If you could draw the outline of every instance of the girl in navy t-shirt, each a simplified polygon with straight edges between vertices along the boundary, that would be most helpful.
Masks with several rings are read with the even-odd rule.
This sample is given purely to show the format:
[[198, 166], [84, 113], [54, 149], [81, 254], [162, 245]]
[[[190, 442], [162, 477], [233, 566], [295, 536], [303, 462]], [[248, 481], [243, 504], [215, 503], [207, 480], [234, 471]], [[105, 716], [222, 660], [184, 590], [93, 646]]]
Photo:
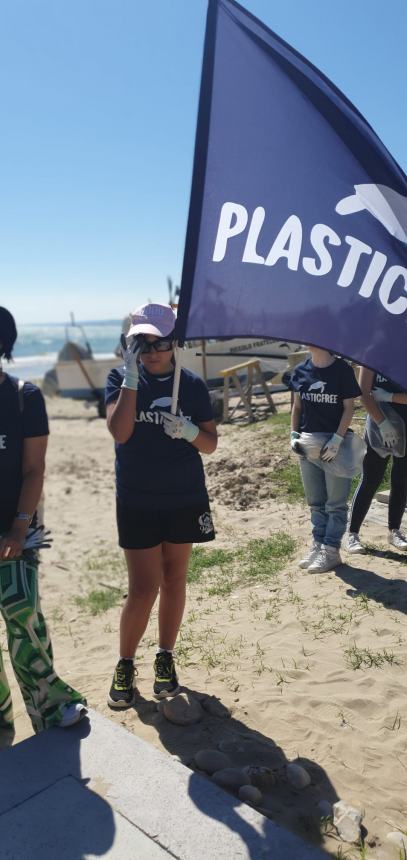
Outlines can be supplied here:
[[352, 478], [338, 476], [324, 470], [324, 464], [335, 459], [352, 420], [354, 408], [354, 399], [361, 394], [353, 371], [348, 363], [323, 349], [309, 347], [311, 357], [296, 367], [291, 378], [291, 388], [295, 391], [291, 421], [291, 447], [298, 453], [300, 433], [321, 433], [330, 434], [319, 461], [311, 461], [302, 456], [299, 461], [306, 499], [311, 511], [312, 533], [312, 544], [308, 553], [300, 562], [300, 567], [313, 572], [326, 572], [341, 564], [340, 547], [347, 521], [347, 502]]
[[121, 709], [131, 707], [134, 700], [134, 654], [148, 623], [152, 608], [159, 593], [159, 645], [154, 665], [155, 676], [154, 695], [159, 698], [176, 694], [179, 689], [173, 655], [173, 651], [184, 611], [187, 569], [193, 543], [213, 541], [214, 533], [200, 452], [211, 453], [217, 446], [217, 435], [207, 388], [200, 378], [186, 370], [181, 371], [177, 417], [170, 414], [174, 372], [173, 360], [175, 315], [169, 306], [151, 303], [138, 308], [133, 314], [125, 348], [123, 369], [114, 369], [109, 374], [106, 390], [107, 424], [116, 444], [116, 490], [119, 543], [125, 553], [129, 580], [128, 595], [122, 613], [120, 627], [120, 658], [116, 666], [108, 698], [109, 707]]
[[[371, 446], [367, 439], [367, 452], [363, 462], [363, 472], [361, 481], [355, 492], [352, 504], [347, 550], [353, 554], [367, 552], [359, 537], [359, 531], [369, 509], [373, 498], [383, 478], [396, 436], [394, 429], [380, 408], [381, 403], [391, 403], [392, 407], [405, 422], [407, 435], [407, 393], [386, 377], [362, 366], [360, 376], [363, 403], [374, 422], [378, 425], [384, 446], [389, 448], [389, 457], [381, 457]], [[407, 451], [403, 457], [394, 456], [392, 461], [391, 482], [388, 510], [388, 542], [395, 548], [402, 551], [407, 551], [407, 538], [400, 528], [407, 500]]]

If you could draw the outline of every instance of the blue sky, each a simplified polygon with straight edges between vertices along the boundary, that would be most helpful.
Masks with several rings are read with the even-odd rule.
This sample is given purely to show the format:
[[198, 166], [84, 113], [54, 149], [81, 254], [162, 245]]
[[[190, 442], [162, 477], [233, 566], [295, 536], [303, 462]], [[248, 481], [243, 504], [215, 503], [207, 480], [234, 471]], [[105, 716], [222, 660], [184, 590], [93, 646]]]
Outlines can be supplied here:
[[[2, 112], [0, 147], [0, 303], [10, 308], [20, 323], [66, 320], [72, 309], [78, 319], [121, 318], [131, 308], [149, 298], [167, 301], [166, 275], [179, 282], [188, 209], [206, 9], [205, 0], [0, 0], [0, 101]], [[407, 3], [403, 0], [341, 0], [335, 4], [320, 0], [247, 0], [246, 7], [308, 58], [335, 82], [363, 113], [403, 168], [407, 169], [406, 61], [405, 42]]]

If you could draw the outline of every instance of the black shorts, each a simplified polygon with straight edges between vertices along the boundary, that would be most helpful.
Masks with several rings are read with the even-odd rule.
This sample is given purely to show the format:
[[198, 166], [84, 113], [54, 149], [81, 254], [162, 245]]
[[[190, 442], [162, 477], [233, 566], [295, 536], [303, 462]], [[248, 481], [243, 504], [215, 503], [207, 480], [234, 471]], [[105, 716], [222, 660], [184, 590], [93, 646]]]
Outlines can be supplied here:
[[156, 511], [130, 507], [121, 503], [117, 499], [116, 506], [117, 521], [120, 547], [124, 549], [144, 549], [151, 548], [165, 542], [178, 544], [185, 543], [202, 543], [212, 541], [215, 535], [210, 509], [208, 504], [179, 509], [161, 510]]

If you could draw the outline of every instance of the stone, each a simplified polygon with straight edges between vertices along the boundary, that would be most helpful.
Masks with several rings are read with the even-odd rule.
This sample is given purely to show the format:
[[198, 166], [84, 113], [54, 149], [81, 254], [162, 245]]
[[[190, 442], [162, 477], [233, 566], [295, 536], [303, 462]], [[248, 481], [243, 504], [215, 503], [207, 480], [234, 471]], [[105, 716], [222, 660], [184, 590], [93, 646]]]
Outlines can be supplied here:
[[208, 696], [202, 699], [201, 704], [204, 709], [208, 713], [212, 716], [223, 719], [230, 718], [231, 715], [229, 709], [215, 696]]
[[197, 752], [194, 757], [194, 760], [198, 768], [208, 774], [212, 775], [214, 772], [229, 768], [231, 765], [231, 760], [227, 755], [217, 750], [211, 749], [204, 749]]
[[233, 737], [221, 739], [217, 745], [219, 750], [225, 753], [232, 753], [244, 752], [244, 746], [240, 743], [239, 745], [239, 739], [234, 736]]
[[301, 790], [308, 786], [311, 782], [311, 778], [307, 771], [300, 765], [293, 763], [287, 764], [286, 771], [287, 779], [290, 785], [297, 790]]
[[262, 794], [259, 789], [252, 785], [243, 785], [238, 791], [238, 795], [239, 799], [246, 803], [252, 804], [257, 806], [261, 803], [262, 799]]
[[333, 814], [333, 808], [331, 803], [327, 800], [321, 799], [317, 805], [317, 810], [321, 818], [332, 818]]
[[223, 788], [238, 791], [243, 785], [247, 785], [249, 784], [247, 775], [242, 768], [226, 768], [215, 772], [212, 775], [212, 780], [218, 785]]
[[164, 700], [161, 710], [167, 720], [177, 725], [186, 726], [198, 722], [203, 718], [204, 712], [199, 702], [190, 693], [181, 693], [172, 698], [168, 698]]
[[249, 782], [258, 789], [262, 791], [266, 791], [275, 785], [277, 781], [276, 774], [269, 768], [262, 766], [250, 766], [245, 766], [244, 771], [248, 777]]
[[387, 834], [387, 840], [399, 848], [401, 852], [407, 853], [407, 835], [406, 835], [399, 831], [393, 831]]
[[361, 835], [361, 825], [363, 817], [363, 813], [359, 810], [343, 801], [338, 801], [333, 806], [333, 823], [337, 830], [340, 837], [343, 841], [354, 843], [359, 842]]

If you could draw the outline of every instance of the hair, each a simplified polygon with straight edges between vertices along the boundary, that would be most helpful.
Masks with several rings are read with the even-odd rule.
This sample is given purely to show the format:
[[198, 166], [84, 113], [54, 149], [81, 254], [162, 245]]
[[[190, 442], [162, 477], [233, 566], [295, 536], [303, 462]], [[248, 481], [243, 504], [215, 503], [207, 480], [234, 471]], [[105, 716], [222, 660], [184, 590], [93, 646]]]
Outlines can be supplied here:
[[11, 313], [5, 307], [0, 307], [0, 358], [4, 356], [7, 360], [11, 359], [13, 347], [17, 337], [17, 331], [14, 319]]

